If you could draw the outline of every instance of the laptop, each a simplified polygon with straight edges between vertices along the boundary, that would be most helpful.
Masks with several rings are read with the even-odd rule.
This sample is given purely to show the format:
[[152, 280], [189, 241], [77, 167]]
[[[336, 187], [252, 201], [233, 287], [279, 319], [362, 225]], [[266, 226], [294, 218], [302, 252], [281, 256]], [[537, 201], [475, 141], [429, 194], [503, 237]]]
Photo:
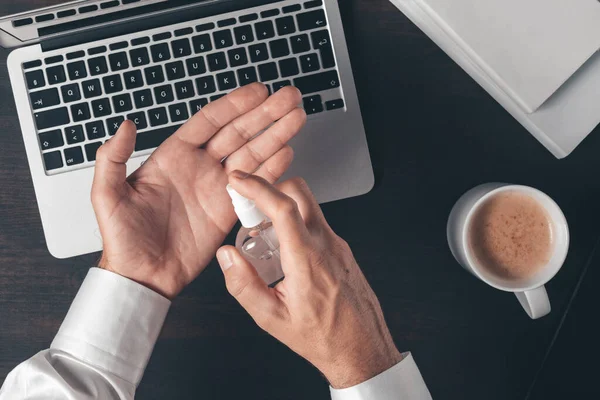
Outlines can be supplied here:
[[300, 88], [308, 118], [307, 126], [292, 143], [296, 158], [287, 176], [303, 176], [321, 203], [364, 194], [374, 186], [373, 172], [338, 6], [336, 0], [240, 0], [184, 1], [152, 0], [72, 1], [49, 7], [27, 11], [0, 19], [0, 46], [15, 48], [9, 55], [8, 68], [48, 249], [56, 258], [65, 258], [101, 250], [102, 243], [90, 199], [96, 150], [118, 130], [125, 118], [134, 121], [138, 127], [138, 136], [134, 153], [127, 165], [129, 174], [139, 168], [155, 149], [192, 115], [206, 105], [238, 87], [260, 80], [273, 92], [288, 84]]
[[600, 124], [600, 110], [597, 105], [600, 99], [600, 2], [593, 0], [453, 0], [389, 0], [394, 4], [475, 80], [556, 157], [565, 158]]

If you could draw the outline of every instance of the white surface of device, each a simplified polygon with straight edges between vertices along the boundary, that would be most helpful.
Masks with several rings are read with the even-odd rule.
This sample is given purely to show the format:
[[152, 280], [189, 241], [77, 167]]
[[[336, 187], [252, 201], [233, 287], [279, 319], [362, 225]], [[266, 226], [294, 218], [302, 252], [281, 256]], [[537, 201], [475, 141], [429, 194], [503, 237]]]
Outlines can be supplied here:
[[600, 2], [580, 0], [570, 2], [533, 0], [528, 2], [508, 1], [503, 2], [462, 0], [450, 3], [439, 0], [390, 0], [439, 46], [535, 137], [559, 159], [571, 153], [600, 122], [600, 109], [596, 106], [600, 101], [600, 32]]
[[[22, 63], [104, 46], [108, 47], [113, 43], [168, 32], [250, 14], [304, 3], [286, 0], [237, 11], [215, 17], [208, 17], [117, 37], [82, 43], [59, 49], [44, 51], [42, 45], [37, 44], [16, 49], [9, 56], [8, 67], [20, 121], [24, 141], [48, 248], [54, 257], [65, 258], [102, 250], [102, 242], [90, 199], [90, 193], [94, 170], [93, 163], [88, 160], [67, 170], [46, 170], [33, 107]], [[321, 6], [325, 11], [336, 61], [335, 69], [339, 75], [339, 88], [319, 92], [324, 102], [342, 97], [344, 102], [341, 108], [309, 116], [306, 127], [291, 144], [295, 151], [295, 160], [286, 177], [301, 176], [306, 179], [320, 202], [327, 202], [359, 195], [366, 193], [373, 187], [374, 178], [355, 86], [337, 2], [333, 0], [325, 0]], [[127, 165], [129, 174], [140, 167], [153, 150], [149, 149], [134, 154]], [[83, 59], [86, 63], [91, 58], [87, 53]]]

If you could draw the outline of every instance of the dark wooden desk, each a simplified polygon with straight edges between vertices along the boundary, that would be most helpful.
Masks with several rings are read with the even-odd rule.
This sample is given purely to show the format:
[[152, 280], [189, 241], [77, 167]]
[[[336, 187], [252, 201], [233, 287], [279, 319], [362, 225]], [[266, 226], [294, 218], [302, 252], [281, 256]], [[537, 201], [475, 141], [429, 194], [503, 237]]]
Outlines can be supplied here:
[[[350, 0], [340, 2], [377, 179], [376, 188], [366, 196], [325, 205], [323, 210], [336, 231], [348, 240], [382, 304], [399, 349], [412, 350], [435, 399], [524, 399], [546, 353], [580, 275], [597, 241], [600, 192], [600, 131], [592, 135], [566, 160], [555, 159], [452, 61], [386, 0]], [[327, 384], [312, 367], [258, 329], [226, 292], [219, 268], [214, 264], [175, 301], [138, 392], [139, 399], [328, 399]], [[0, 189], [0, 380], [16, 365], [49, 345], [89, 267], [97, 260], [98, 254], [60, 261], [52, 258], [46, 250], [5, 64], [8, 51], [0, 50]], [[470, 187], [492, 180], [532, 185], [550, 194], [563, 208], [571, 228], [572, 242], [567, 264], [548, 286], [553, 308], [551, 316], [532, 322], [521, 309], [514, 296], [491, 289], [465, 273], [453, 259], [446, 245], [445, 220], [455, 200]], [[26, 0], [0, 5], [2, 15], [41, 1]]]

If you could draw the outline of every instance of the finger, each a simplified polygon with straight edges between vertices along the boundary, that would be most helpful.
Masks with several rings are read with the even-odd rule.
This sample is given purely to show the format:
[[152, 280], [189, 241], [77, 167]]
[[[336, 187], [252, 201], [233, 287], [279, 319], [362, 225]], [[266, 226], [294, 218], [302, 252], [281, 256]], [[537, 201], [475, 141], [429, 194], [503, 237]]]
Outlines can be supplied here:
[[278, 190], [268, 182], [262, 178], [251, 175], [247, 177], [245, 174], [239, 171], [234, 171], [230, 176], [229, 182], [235, 190], [243, 196], [255, 202], [258, 208], [269, 217], [272, 221], [281, 245], [288, 244], [294, 247], [303, 247], [310, 248], [310, 236], [295, 201]]
[[228, 157], [224, 164], [225, 170], [230, 171], [237, 170], [250, 172], [256, 169], [289, 142], [302, 128], [306, 121], [306, 114], [304, 110], [300, 108], [296, 108], [279, 120], [266, 131], [259, 136], [252, 140]]
[[121, 125], [115, 136], [99, 148], [96, 155], [95, 171], [92, 189], [92, 200], [97, 203], [100, 199], [115, 202], [122, 196], [126, 183], [126, 163], [133, 153], [135, 144], [137, 130], [135, 124], [131, 121], [124, 121]]
[[222, 128], [240, 116], [256, 108], [268, 98], [268, 89], [262, 84], [258, 83], [254, 83], [236, 90], [224, 97], [205, 106], [177, 131], [174, 136], [191, 145], [197, 147], [202, 146]]
[[309, 231], [313, 233], [320, 233], [329, 226], [319, 205], [314, 195], [304, 179], [300, 178], [292, 178], [276, 185], [276, 188], [296, 201], [301, 215]]
[[266, 283], [260, 278], [255, 268], [242, 257], [235, 247], [229, 246], [223, 246], [217, 253], [217, 259], [220, 265], [224, 275], [228, 291], [250, 315], [261, 328], [268, 331], [272, 322], [278, 319], [283, 319], [285, 315], [285, 306], [282, 301], [278, 298], [274, 290], [268, 287]]
[[215, 159], [220, 160], [230, 155], [247, 143], [247, 142], [274, 122], [280, 119], [296, 108], [300, 104], [302, 100], [300, 92], [295, 87], [286, 87], [270, 97], [263, 103], [251, 111], [241, 116], [227, 125], [217, 134], [210, 139], [206, 144], [205, 149]]
[[279, 180], [288, 169], [292, 162], [294, 157], [294, 152], [292, 148], [286, 145], [280, 150], [262, 164], [254, 173], [254, 175], [258, 176], [273, 184]]

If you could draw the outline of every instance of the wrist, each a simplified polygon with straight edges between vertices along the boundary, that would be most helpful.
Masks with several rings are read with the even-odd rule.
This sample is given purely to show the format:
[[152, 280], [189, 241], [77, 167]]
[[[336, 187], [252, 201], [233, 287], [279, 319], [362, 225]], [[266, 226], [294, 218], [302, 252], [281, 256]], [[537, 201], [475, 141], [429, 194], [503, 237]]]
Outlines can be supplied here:
[[393, 344], [391, 347], [386, 346], [377, 351], [365, 355], [363, 350], [351, 358], [345, 357], [335, 361], [329, 366], [321, 370], [331, 386], [335, 389], [343, 389], [358, 385], [384, 372], [400, 362], [403, 358], [401, 354]]
[[105, 270], [124, 277], [133, 281], [143, 286], [148, 288], [169, 300], [173, 300], [181, 291], [185, 285], [181, 283], [176, 279], [164, 276], [157, 276], [154, 272], [156, 269], [152, 267], [136, 266], [122, 266], [115, 263], [111, 263], [104, 253], [98, 264], [98, 267]]

